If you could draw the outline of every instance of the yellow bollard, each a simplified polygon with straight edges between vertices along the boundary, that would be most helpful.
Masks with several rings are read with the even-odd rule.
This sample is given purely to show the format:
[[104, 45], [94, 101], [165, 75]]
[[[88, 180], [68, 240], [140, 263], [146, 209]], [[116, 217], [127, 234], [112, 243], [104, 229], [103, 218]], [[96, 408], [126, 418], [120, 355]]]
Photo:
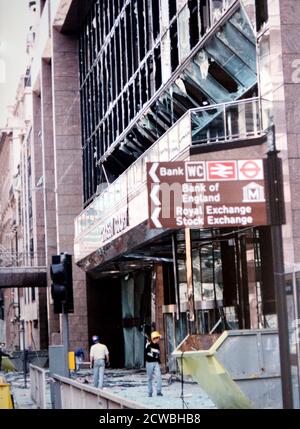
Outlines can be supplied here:
[[2, 377], [0, 377], [0, 409], [12, 409], [14, 408], [13, 404], [12, 397], [10, 390], [10, 384], [6, 383], [5, 379]]
[[69, 363], [69, 370], [75, 370], [75, 354], [74, 352], [70, 352], [68, 353]]

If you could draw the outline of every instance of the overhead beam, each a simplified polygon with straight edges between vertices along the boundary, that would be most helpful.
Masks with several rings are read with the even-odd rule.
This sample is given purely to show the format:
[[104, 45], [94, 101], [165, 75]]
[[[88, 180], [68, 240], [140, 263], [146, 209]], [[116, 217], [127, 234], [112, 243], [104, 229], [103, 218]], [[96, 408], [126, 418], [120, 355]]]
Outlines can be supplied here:
[[12, 288], [43, 287], [47, 287], [47, 267], [6, 267], [8, 268], [0, 267], [0, 288]]

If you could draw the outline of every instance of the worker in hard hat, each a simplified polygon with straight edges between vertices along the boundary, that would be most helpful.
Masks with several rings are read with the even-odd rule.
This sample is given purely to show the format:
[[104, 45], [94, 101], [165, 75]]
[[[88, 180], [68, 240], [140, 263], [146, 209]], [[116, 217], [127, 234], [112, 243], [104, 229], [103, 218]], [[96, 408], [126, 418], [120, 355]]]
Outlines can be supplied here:
[[162, 396], [162, 379], [160, 365], [160, 350], [159, 341], [162, 335], [157, 331], [153, 331], [151, 334], [151, 341], [148, 340], [146, 344], [146, 367], [148, 383], [148, 397], [152, 397], [153, 392], [153, 388], [152, 383], [153, 376], [155, 373], [156, 380], [156, 384], [157, 396]]
[[109, 352], [106, 345], [100, 343], [99, 336], [95, 335], [92, 338], [93, 344], [90, 350], [90, 358], [91, 366], [94, 370], [94, 387], [102, 389], [103, 385], [104, 378], [105, 362], [108, 366], [109, 362]]

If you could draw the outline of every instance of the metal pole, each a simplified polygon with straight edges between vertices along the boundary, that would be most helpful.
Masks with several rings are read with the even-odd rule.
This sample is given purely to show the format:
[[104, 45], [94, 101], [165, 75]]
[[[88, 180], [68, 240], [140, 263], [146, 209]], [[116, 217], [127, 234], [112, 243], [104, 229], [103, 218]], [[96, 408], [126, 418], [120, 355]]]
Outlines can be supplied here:
[[69, 313], [65, 312], [65, 307], [63, 303], [62, 308], [62, 328], [64, 352], [65, 362], [64, 369], [65, 377], [69, 377], [70, 376], [69, 371], [69, 359], [68, 355], [69, 347], [69, 329], [68, 318], [68, 314]]
[[282, 169], [276, 148], [275, 127], [273, 126], [269, 129], [268, 138], [269, 149], [267, 162], [268, 182], [270, 198], [271, 235], [274, 270], [274, 285], [276, 300], [278, 324], [279, 345], [281, 373], [281, 381], [283, 404], [283, 409], [293, 409], [293, 392], [291, 372], [289, 336], [288, 315], [285, 286], [284, 267], [283, 242], [282, 235], [282, 224], [285, 222], [284, 217], [284, 201], [282, 177]]
[[27, 360], [25, 344], [25, 321], [23, 318], [21, 321], [22, 333], [23, 351], [23, 363], [24, 381], [24, 387], [27, 388], [27, 379], [26, 374], [27, 370], [26, 365], [27, 367]]
[[176, 233], [172, 233], [172, 251], [173, 265], [174, 281], [175, 287], [176, 301], [177, 307], [176, 305], [177, 311], [177, 320], [180, 320], [180, 315], [181, 311], [180, 306], [180, 292], [178, 276], [178, 265], [177, 244], [177, 240]]
[[288, 319], [285, 292], [283, 252], [281, 225], [271, 225], [272, 246], [273, 256], [275, 270], [274, 275], [274, 284], [276, 297], [279, 341], [282, 391], [283, 403], [283, 409], [293, 409], [293, 395], [290, 360]]
[[186, 266], [187, 288], [187, 293], [188, 315], [188, 334], [194, 334], [196, 325], [194, 295], [193, 277], [192, 256], [191, 230], [189, 228], [185, 228], [185, 236], [186, 258]]

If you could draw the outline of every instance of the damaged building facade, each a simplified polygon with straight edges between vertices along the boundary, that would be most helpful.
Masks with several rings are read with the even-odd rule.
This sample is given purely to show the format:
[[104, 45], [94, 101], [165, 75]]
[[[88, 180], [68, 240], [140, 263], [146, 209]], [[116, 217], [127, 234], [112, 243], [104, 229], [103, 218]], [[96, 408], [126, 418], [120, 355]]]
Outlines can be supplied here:
[[[79, 34], [80, 70], [80, 88], [83, 165], [84, 209], [75, 222], [75, 261], [87, 274], [87, 292], [98, 305], [89, 315], [95, 328], [103, 332], [105, 340], [120, 360], [116, 364], [129, 367], [143, 365], [144, 334], [155, 328], [163, 333], [163, 364], [167, 370], [176, 370], [172, 352], [187, 334], [207, 334], [228, 329], [260, 329], [277, 328], [277, 312], [281, 330], [289, 328], [291, 335], [290, 350], [292, 376], [288, 367], [282, 378], [293, 378], [295, 404], [298, 405], [299, 385], [298, 347], [293, 336], [299, 301], [298, 281], [297, 208], [294, 202], [295, 161], [296, 135], [289, 128], [293, 122], [282, 123], [287, 107], [284, 94], [278, 92], [278, 81], [285, 82], [286, 78], [280, 54], [288, 50], [288, 30], [297, 23], [288, 21], [288, 4], [284, 1], [172, 1], [93, 2]], [[245, 177], [252, 178], [251, 165], [244, 160], [266, 160], [266, 173], [268, 177], [269, 213], [267, 221], [232, 228], [229, 221], [224, 229], [215, 219], [211, 228], [163, 228], [158, 215], [165, 205], [158, 192], [147, 194], [147, 162], [160, 163], [192, 160], [200, 162], [240, 160]], [[275, 43], [277, 27], [281, 27], [283, 43], [279, 50]], [[277, 291], [285, 287], [290, 295], [282, 298]], [[283, 165], [283, 183], [281, 187], [281, 165], [277, 158], [277, 150]], [[157, 211], [149, 212], [148, 201], [153, 201]], [[273, 273], [281, 269], [276, 263], [282, 264], [281, 280]], [[275, 251], [283, 245], [283, 259]], [[286, 194], [284, 208], [282, 188]], [[288, 341], [280, 347], [288, 349]]]
[[[232, 114], [231, 133], [236, 138], [243, 134], [253, 137], [259, 136], [261, 130], [257, 118], [259, 106], [257, 80], [256, 40], [251, 21], [254, 17], [254, 4], [234, 2], [139, 1], [120, 4], [97, 2], [91, 7], [80, 35], [80, 92], [82, 123], [84, 200], [87, 207], [76, 220], [75, 257], [79, 266], [89, 273], [87, 290], [100, 305], [100, 314], [89, 314], [99, 330], [108, 332], [106, 341], [110, 341], [114, 357], [114, 346], [120, 359], [117, 365], [134, 366], [144, 365], [144, 336], [154, 327], [163, 333], [165, 340], [163, 344], [164, 365], [169, 369], [174, 369], [171, 353], [174, 348], [191, 330], [197, 329], [202, 333], [210, 332], [221, 316], [235, 327], [245, 328], [264, 326], [268, 317], [276, 313], [274, 295], [271, 284], [265, 286], [264, 300], [268, 301], [269, 311], [264, 316], [261, 310], [250, 315], [248, 298], [239, 306], [242, 294], [248, 293], [247, 253], [262, 252], [258, 249], [259, 231], [233, 232], [208, 229], [190, 231], [188, 240], [191, 247], [188, 261], [184, 230], [175, 231], [149, 228], [145, 179], [147, 161], [168, 161], [188, 159], [192, 151], [204, 144], [222, 141], [230, 137], [224, 135], [223, 109], [212, 109], [208, 106], [228, 103], [227, 120]], [[250, 149], [245, 155], [234, 153], [218, 154], [218, 159], [241, 156], [249, 157]], [[260, 303], [252, 305], [255, 309], [262, 305], [261, 293], [252, 284], [254, 297], [258, 292]], [[217, 261], [227, 268], [222, 279], [222, 273], [216, 274]], [[193, 271], [193, 284], [187, 285], [187, 270]], [[267, 232], [261, 231], [262, 241], [267, 242]], [[189, 110], [200, 108], [199, 112], [195, 111], [191, 120]], [[223, 307], [223, 285], [227, 305]], [[209, 152], [208, 159], [215, 159], [214, 154]], [[106, 310], [108, 301], [115, 304]], [[237, 251], [242, 255], [240, 259], [235, 258]], [[236, 100], [241, 100], [240, 104], [230, 104]], [[241, 129], [234, 129], [237, 121]], [[112, 340], [112, 332], [119, 332]], [[110, 286], [96, 287], [102, 283]]]
[[[120, 361], [115, 364], [129, 367], [143, 365], [144, 334], [155, 328], [163, 333], [163, 363], [168, 370], [176, 369], [171, 353], [179, 342], [189, 333], [206, 334], [226, 329], [258, 329], [277, 328], [277, 312], [281, 330], [289, 328], [292, 340], [280, 346], [286, 349], [290, 346], [292, 377], [287, 368], [283, 378], [293, 377], [295, 401], [297, 405], [299, 380], [298, 347], [293, 330], [298, 319], [297, 284], [298, 280], [297, 209], [292, 195], [296, 190], [296, 131], [291, 119], [283, 121], [289, 108], [277, 85], [287, 81], [280, 54], [289, 54], [288, 31], [298, 23], [288, 21], [288, 4], [284, 1], [131, 1], [127, 2], [93, 2], [79, 34], [81, 123], [82, 130], [84, 209], [75, 222], [75, 261], [87, 274], [87, 293], [99, 306], [88, 313], [95, 328], [101, 331]], [[163, 228], [157, 214], [165, 204], [155, 192], [149, 196], [158, 211], [149, 219], [146, 166], [147, 162], [155, 163], [194, 160], [201, 162], [267, 159], [268, 192], [270, 196], [268, 221], [238, 228], [222, 227], [183, 229]], [[281, 28], [282, 45], [279, 49], [275, 42], [277, 27]], [[284, 208], [281, 185], [281, 164], [276, 158], [278, 150], [283, 167]], [[285, 287], [288, 295], [282, 298], [278, 292]], [[275, 251], [283, 245], [283, 259]], [[281, 281], [274, 273], [282, 268]]]
[[[229, 329], [246, 330], [278, 328], [281, 333], [281, 347], [291, 364], [285, 364], [283, 375], [288, 405], [299, 407], [299, 341], [295, 340], [299, 308], [300, 249], [299, 244], [299, 134], [296, 104], [299, 87], [299, 46], [295, 43], [300, 14], [299, 6], [286, 0], [139, 0], [67, 1], [54, 0], [38, 2], [40, 17], [35, 36], [35, 49], [30, 71], [33, 94], [33, 146], [40, 169], [34, 180], [34, 187], [42, 186], [41, 196], [44, 206], [45, 250], [48, 267], [52, 255], [62, 252], [73, 254], [74, 314], [70, 316], [70, 348], [83, 344], [87, 351], [89, 338], [97, 332], [110, 349], [112, 367], [143, 367], [145, 337], [154, 328], [162, 333], [162, 364], [166, 371], [177, 371], [172, 352], [188, 334], [210, 334]], [[262, 220], [247, 220], [242, 213], [233, 220], [219, 222], [213, 216], [210, 224], [198, 228], [185, 222], [172, 227], [161, 223], [160, 212], [165, 204], [158, 192], [147, 189], [147, 166], [165, 162], [171, 170], [178, 163], [187, 161], [215, 167], [220, 183], [233, 166], [240, 166], [239, 174], [249, 179], [261, 177], [256, 170], [264, 160], [268, 195], [267, 216]], [[48, 292], [48, 324], [50, 344], [56, 344], [61, 321], [53, 312], [50, 296]], [[259, 186], [248, 179], [247, 195], [259, 195]], [[149, 214], [149, 201], [154, 202], [155, 210]], [[158, 178], [154, 170], [149, 174], [158, 184]]]

